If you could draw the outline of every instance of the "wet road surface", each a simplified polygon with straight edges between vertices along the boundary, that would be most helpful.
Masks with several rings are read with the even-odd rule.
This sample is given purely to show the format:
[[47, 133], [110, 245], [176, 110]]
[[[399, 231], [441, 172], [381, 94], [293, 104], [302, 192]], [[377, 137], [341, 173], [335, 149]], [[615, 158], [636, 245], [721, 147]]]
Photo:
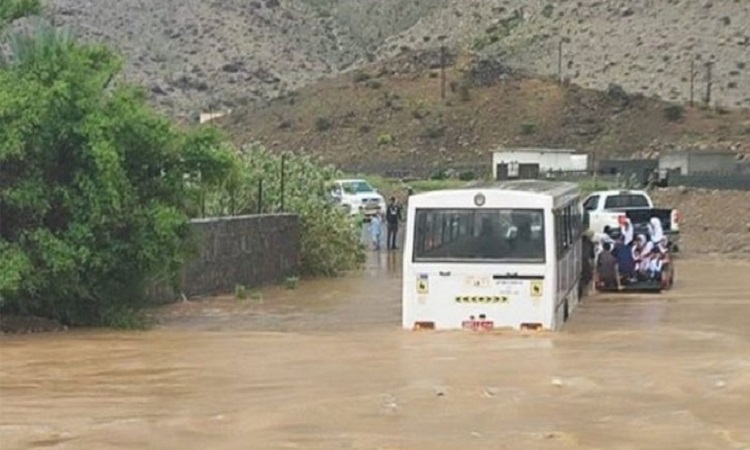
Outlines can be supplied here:
[[675, 290], [658, 296], [589, 296], [560, 334], [409, 332], [400, 330], [400, 253], [380, 252], [361, 274], [341, 279], [302, 281], [298, 290], [268, 289], [242, 303], [231, 297], [172, 305], [159, 312], [164, 324], [157, 330], [137, 334], [94, 331], [0, 338], [0, 449], [473, 449], [750, 449], [750, 263], [680, 260]]

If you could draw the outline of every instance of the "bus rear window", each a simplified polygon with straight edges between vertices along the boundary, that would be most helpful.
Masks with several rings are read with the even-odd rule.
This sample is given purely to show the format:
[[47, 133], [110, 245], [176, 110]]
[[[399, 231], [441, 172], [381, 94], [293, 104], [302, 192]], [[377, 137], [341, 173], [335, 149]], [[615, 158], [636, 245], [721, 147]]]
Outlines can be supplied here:
[[468, 262], [511, 261], [544, 263], [545, 259], [544, 214], [542, 209], [434, 209], [417, 209], [415, 215], [414, 262]]
[[649, 207], [648, 199], [643, 194], [622, 194], [618, 195], [612, 195], [608, 197], [605, 202], [604, 209], [633, 208], [645, 208]]

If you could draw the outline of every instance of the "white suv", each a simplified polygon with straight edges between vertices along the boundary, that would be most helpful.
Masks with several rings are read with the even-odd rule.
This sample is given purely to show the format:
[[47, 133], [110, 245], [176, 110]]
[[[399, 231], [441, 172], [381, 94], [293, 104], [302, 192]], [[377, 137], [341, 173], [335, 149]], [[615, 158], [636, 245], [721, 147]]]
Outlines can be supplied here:
[[383, 196], [365, 180], [361, 179], [343, 179], [334, 181], [331, 195], [335, 202], [345, 208], [349, 214], [354, 215], [361, 213], [367, 218], [379, 212], [384, 214], [386, 207], [385, 200]]

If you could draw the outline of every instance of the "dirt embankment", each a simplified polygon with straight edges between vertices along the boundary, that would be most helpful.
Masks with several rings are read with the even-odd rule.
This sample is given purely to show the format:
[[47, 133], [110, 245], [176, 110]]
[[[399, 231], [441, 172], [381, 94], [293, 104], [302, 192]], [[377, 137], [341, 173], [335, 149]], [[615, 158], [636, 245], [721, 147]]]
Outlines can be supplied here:
[[734, 191], [695, 189], [680, 187], [658, 190], [651, 196], [658, 206], [678, 208], [682, 212], [683, 220], [680, 227], [682, 243], [681, 248], [687, 255], [701, 256], [708, 255], [717, 255], [734, 258], [750, 259], [750, 191]]
[[439, 55], [416, 53], [389, 64], [377, 64], [361, 72], [324, 81], [264, 106], [239, 109], [220, 121], [238, 143], [258, 140], [274, 149], [313, 154], [329, 162], [348, 166], [409, 165], [449, 166], [456, 163], [490, 164], [490, 151], [498, 146], [572, 148], [597, 154], [629, 156], [638, 153], [652, 153], [660, 148], [732, 149], [738, 153], [750, 153], [750, 112], [715, 111], [672, 106], [662, 101], [628, 93], [616, 88], [604, 92], [563, 85], [549, 79], [528, 78], [514, 73], [504, 66], [464, 54], [452, 55], [455, 59], [446, 71], [446, 95], [442, 99]]

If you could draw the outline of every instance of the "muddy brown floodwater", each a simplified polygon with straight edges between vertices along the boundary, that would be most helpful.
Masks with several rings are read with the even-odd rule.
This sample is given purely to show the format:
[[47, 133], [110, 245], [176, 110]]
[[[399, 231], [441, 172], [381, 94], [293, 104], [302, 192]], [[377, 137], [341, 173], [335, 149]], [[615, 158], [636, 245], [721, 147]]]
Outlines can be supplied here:
[[750, 266], [747, 262], [680, 260], [676, 290], [655, 296], [590, 296], [560, 334], [479, 334], [467, 332], [409, 332], [400, 330], [399, 255], [384, 254], [370, 260], [364, 273], [346, 279], [303, 281], [298, 290], [269, 289], [241, 303], [230, 298], [173, 305], [159, 312], [164, 324], [155, 331], [135, 333], [93, 331], [0, 338], [0, 449], [471, 449], [750, 449]]

